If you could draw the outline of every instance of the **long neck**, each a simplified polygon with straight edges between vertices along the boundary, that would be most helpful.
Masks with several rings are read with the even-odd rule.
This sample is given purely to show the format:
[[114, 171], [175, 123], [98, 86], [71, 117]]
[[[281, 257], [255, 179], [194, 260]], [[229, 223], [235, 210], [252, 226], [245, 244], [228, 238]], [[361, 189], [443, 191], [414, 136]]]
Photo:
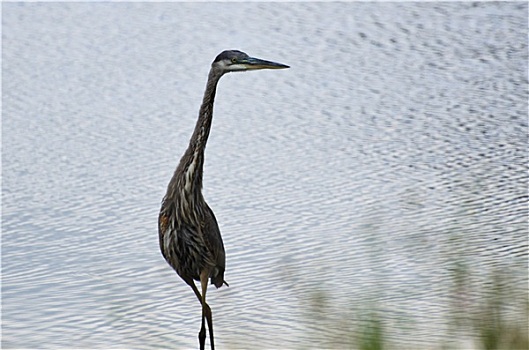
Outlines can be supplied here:
[[203, 156], [205, 148], [209, 135], [212, 121], [214, 101], [218, 82], [221, 76], [212, 69], [209, 74], [205, 92], [204, 93], [202, 104], [200, 108], [199, 115], [192, 137], [191, 137], [189, 146], [187, 151], [191, 151], [198, 156]]
[[222, 75], [217, 73], [212, 69], [209, 74], [206, 89], [204, 95], [202, 104], [200, 108], [199, 115], [195, 128], [187, 149], [179, 164], [181, 179], [183, 182], [183, 188], [188, 195], [193, 194], [197, 195], [201, 193], [204, 158], [204, 152], [209, 135], [212, 121], [214, 100], [216, 92], [216, 88], [219, 80]]

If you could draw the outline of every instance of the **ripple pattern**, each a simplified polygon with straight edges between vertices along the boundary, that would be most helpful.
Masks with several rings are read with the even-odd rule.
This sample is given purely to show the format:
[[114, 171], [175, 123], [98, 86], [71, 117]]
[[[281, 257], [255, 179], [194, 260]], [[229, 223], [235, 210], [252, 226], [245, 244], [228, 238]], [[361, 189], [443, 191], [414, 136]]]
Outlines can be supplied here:
[[527, 173], [527, 4], [512, 2], [487, 3], [17, 3], [3, 3], [2, 202], [2, 348], [66, 348], [195, 348], [201, 310], [192, 292], [164, 262], [158, 248], [156, 218], [165, 187], [192, 131], [211, 58], [225, 48], [236, 48], [293, 66], [288, 71], [230, 75], [220, 82], [211, 137], [207, 148], [204, 194], [217, 215], [227, 251], [227, 280], [231, 287], [208, 292], [219, 348], [251, 349], [344, 348], [358, 329], [365, 310], [381, 314], [392, 344], [413, 348], [438, 347], [450, 342], [464, 345], [476, 330], [450, 328], [451, 320], [464, 318], [483, 303], [497, 286], [508, 293], [504, 317], [527, 330], [527, 315], [521, 307], [527, 299]]

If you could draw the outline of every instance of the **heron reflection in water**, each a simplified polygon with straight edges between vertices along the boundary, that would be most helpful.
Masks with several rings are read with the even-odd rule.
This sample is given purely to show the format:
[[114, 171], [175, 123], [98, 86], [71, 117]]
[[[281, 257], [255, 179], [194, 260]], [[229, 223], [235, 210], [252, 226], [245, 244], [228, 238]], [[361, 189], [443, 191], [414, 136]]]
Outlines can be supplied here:
[[[200, 349], [204, 349], [206, 336], [205, 319], [208, 325], [211, 349], [214, 350], [214, 335], [211, 309], [206, 302], [206, 295], [208, 280], [218, 288], [227, 283], [224, 279], [225, 265], [225, 252], [219, 228], [213, 212], [206, 202], [201, 192], [204, 160], [204, 152], [211, 126], [215, 94], [219, 80], [225, 73], [264, 69], [278, 69], [289, 68], [289, 66], [252, 57], [240, 51], [231, 50], [220, 53], [212, 63], [198, 119], [188, 147], [180, 161], [169, 184], [161, 206], [158, 222], [159, 242], [162, 254], [168, 263], [192, 289], [202, 306], [202, 315], [201, 328], [198, 334]], [[196, 286], [194, 280], [200, 281], [201, 293]]]

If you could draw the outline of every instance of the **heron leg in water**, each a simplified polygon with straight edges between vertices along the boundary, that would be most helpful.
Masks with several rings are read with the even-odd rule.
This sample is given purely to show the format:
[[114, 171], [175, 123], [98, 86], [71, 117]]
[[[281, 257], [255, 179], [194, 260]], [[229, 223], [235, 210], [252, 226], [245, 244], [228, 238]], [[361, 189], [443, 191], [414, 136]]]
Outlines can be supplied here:
[[203, 333], [203, 338], [205, 338], [204, 318], [206, 318], [208, 326], [210, 338], [210, 342], [211, 350], [215, 350], [214, 343], [213, 323], [212, 320], [212, 313], [210, 308], [206, 302], [206, 294], [209, 277], [209, 273], [206, 269], [201, 273], [200, 278], [202, 290], [202, 327], [200, 332]]
[[[201, 285], [203, 293], [201, 295], [193, 280], [188, 278], [183, 278], [186, 283], [191, 287], [198, 299], [202, 305], [202, 322], [201, 329], [199, 333], [199, 337], [200, 349], [204, 350], [205, 346], [205, 338], [206, 336], [205, 331], [204, 318], [206, 318], [210, 335], [211, 350], [214, 350], [213, 325], [212, 327], [212, 315], [211, 310], [209, 306], [205, 301], [205, 293], [207, 288], [208, 274], [206, 273], [201, 274]], [[203, 280], [206, 282], [202, 282]]]

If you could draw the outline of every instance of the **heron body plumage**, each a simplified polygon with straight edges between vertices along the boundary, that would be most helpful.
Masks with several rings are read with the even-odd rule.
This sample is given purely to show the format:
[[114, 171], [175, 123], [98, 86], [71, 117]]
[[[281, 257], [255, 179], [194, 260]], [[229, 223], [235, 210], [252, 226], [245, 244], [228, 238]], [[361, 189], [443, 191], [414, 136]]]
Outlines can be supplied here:
[[[159, 243], [162, 254], [167, 262], [192, 289], [202, 305], [202, 326], [199, 334], [200, 348], [204, 350], [205, 338], [204, 319], [207, 319], [210, 337], [211, 350], [214, 346], [211, 310], [207, 304], [205, 298], [208, 280], [218, 288], [227, 283], [224, 279], [225, 267], [225, 250], [217, 221], [213, 212], [206, 202], [202, 194], [202, 184], [205, 147], [210, 133], [216, 89], [219, 79], [227, 72], [257, 69], [271, 69], [288, 68], [288, 66], [251, 57], [240, 51], [233, 50], [223, 52], [216, 57], [211, 67], [198, 119], [188, 146], [169, 183], [161, 207], [158, 220]], [[196, 287], [194, 280], [201, 282], [202, 294]]]

